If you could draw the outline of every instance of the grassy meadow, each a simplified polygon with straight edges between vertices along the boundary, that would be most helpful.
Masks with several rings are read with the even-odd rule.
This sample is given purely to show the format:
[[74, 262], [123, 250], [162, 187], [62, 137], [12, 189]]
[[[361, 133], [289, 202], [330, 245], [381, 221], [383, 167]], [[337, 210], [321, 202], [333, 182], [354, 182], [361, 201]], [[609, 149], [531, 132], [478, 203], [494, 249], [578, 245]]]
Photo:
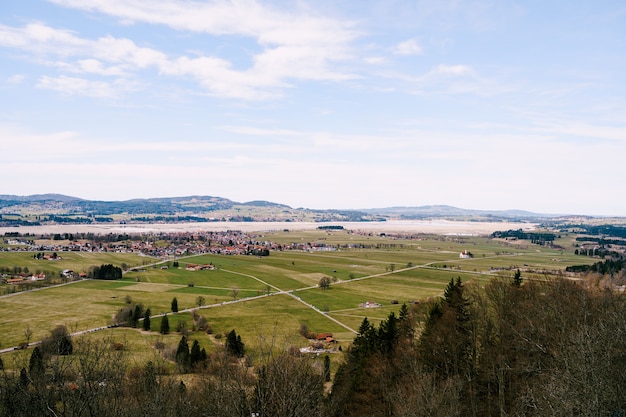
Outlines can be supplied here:
[[[80, 336], [86, 338], [108, 337], [123, 340], [138, 359], [153, 356], [156, 341], [175, 345], [180, 338], [174, 331], [178, 322], [183, 321], [192, 328], [191, 312], [170, 313], [171, 301], [176, 296], [180, 311], [201, 306], [199, 313], [206, 317], [214, 333], [192, 332], [190, 339], [196, 339], [209, 350], [222, 343], [221, 337], [234, 328], [247, 346], [253, 349], [272, 340], [277, 345], [305, 347], [309, 342], [299, 335], [300, 324], [305, 323], [313, 333], [330, 332], [344, 345], [348, 345], [365, 316], [376, 323], [399, 309], [402, 303], [421, 302], [440, 295], [451, 278], [461, 277], [464, 282], [484, 283], [496, 276], [512, 277], [516, 268], [522, 269], [522, 277], [542, 278], [547, 273], [557, 273], [569, 265], [595, 262], [590, 258], [573, 255], [573, 248], [561, 251], [522, 242], [515, 245], [484, 237], [467, 237], [424, 235], [419, 239], [353, 233], [346, 231], [283, 231], [260, 235], [255, 238], [285, 244], [315, 242], [342, 246], [338, 251], [272, 251], [268, 257], [203, 255], [176, 259], [180, 267], [173, 267], [173, 259], [160, 261], [132, 254], [61, 252], [59, 261], [35, 260], [32, 252], [0, 252], [0, 266], [10, 268], [17, 266], [57, 273], [67, 268], [82, 273], [94, 265], [111, 264], [143, 267], [126, 273], [121, 281], [85, 280], [64, 285], [0, 297], [0, 349], [14, 346], [26, 341], [27, 328], [32, 332], [31, 341], [42, 340], [56, 325], [63, 324], [72, 332], [86, 330], [111, 324], [113, 316], [130, 301], [151, 309], [152, 315], [168, 313], [172, 335], [159, 335], [160, 317], [152, 318], [152, 332], [123, 328], [109, 329]], [[217, 266], [215, 270], [187, 271], [186, 264], [210, 264]], [[321, 289], [317, 285], [322, 277], [331, 278], [329, 289]], [[473, 253], [473, 259], [459, 259], [459, 253], [465, 249]], [[358, 305], [367, 301], [379, 303], [379, 308], [363, 308]]]

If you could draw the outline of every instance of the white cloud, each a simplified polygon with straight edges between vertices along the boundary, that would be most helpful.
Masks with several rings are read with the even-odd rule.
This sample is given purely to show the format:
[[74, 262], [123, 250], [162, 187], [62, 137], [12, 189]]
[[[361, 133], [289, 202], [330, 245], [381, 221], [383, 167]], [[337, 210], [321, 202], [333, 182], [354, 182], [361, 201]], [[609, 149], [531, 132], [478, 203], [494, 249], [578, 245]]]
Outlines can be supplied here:
[[16, 74], [12, 76], [11, 76], [7, 79], [7, 83], [10, 84], [16, 85], [20, 84], [25, 80], [25, 76], [22, 74]]
[[[169, 57], [157, 49], [139, 46], [133, 40], [107, 35], [94, 40], [82, 39], [71, 31], [53, 28], [40, 23], [31, 23], [22, 28], [0, 27], [0, 45], [16, 48], [29, 52], [49, 65], [70, 73], [94, 74], [104, 76], [131, 77], [141, 70], [153, 68], [165, 75], [194, 78], [208, 93], [218, 96], [251, 100], [272, 98], [281, 94], [281, 90], [290, 86], [289, 80], [314, 80], [337, 81], [355, 78], [353, 74], [333, 69], [331, 63], [349, 58], [346, 44], [352, 37], [340, 28], [334, 31], [337, 38], [333, 37], [332, 23], [325, 20], [306, 19], [295, 24], [294, 17], [270, 14], [263, 19], [250, 15], [242, 16], [240, 21], [230, 21], [232, 27], [210, 18], [205, 31], [220, 33], [239, 33], [254, 36], [264, 46], [261, 52], [253, 56], [253, 63], [251, 67], [241, 70], [234, 69], [230, 61], [216, 56], [187, 56]], [[170, 8], [178, 7], [191, 23], [174, 25], [181, 28], [201, 30], [195, 14], [186, 9], [182, 3], [171, 3]], [[122, 8], [116, 12], [126, 11], [130, 17], [143, 17], [151, 22], [161, 22], [153, 10], [144, 13], [134, 12]], [[75, 91], [86, 91], [103, 90], [105, 83], [93, 80], [93, 88], [82, 88]], [[171, 9], [160, 7], [159, 11], [177, 15]], [[255, 4], [253, 9], [261, 9], [262, 14], [268, 15], [268, 11]], [[201, 15], [205, 11], [202, 5], [195, 3]], [[90, 96], [110, 96], [111, 94], [95, 93]], [[272, 26], [272, 18], [277, 19], [277, 27]], [[239, 14], [245, 11], [230, 7]], [[122, 83], [109, 83], [111, 88]], [[50, 84], [47, 78], [43, 84]]]
[[367, 57], [363, 60], [368, 64], [373, 65], [383, 65], [388, 63], [389, 62], [387, 58], [383, 57], [375, 56], [371, 56], [373, 57]]
[[98, 81], [94, 81], [81, 78], [64, 76], [56, 77], [43, 76], [39, 80], [36, 86], [42, 89], [46, 89], [55, 91], [69, 95], [79, 95], [97, 98], [110, 99], [117, 98], [121, 91], [130, 91], [134, 89], [132, 84], [123, 79], [118, 79], [112, 82]]
[[52, 0], [58, 5], [111, 15], [127, 23], [144, 22], [168, 26], [176, 30], [220, 36], [243, 36], [255, 40], [262, 49], [252, 57], [252, 65], [244, 70], [234, 69], [232, 62], [222, 57], [203, 54], [191, 57], [185, 55], [169, 56], [153, 48], [140, 47], [132, 40], [108, 35], [93, 41], [79, 38], [74, 32], [49, 27], [39, 23], [28, 24], [24, 29], [4, 28], [8, 35], [0, 44], [28, 51], [39, 56], [79, 57], [77, 62], [56, 62], [55, 66], [73, 72], [120, 76], [126, 72], [130, 76], [138, 70], [154, 67], [162, 74], [174, 76], [192, 77], [211, 95], [251, 100], [273, 98], [281, 95], [283, 90], [291, 86], [291, 80], [306, 80], [341, 81], [356, 78], [354, 74], [337, 68], [335, 64], [351, 59], [350, 44], [358, 35], [353, 29], [354, 23], [327, 18], [297, 10], [288, 11], [275, 9], [263, 3], [252, 0], [218, 1], [205, 2], [168, 0], [148, 3], [134, 0], [84, 0]]
[[449, 65], [441, 64], [436, 67], [427, 74], [427, 76], [443, 75], [458, 76], [470, 74], [474, 71], [468, 66], [464, 65]]
[[420, 55], [423, 53], [423, 49], [416, 39], [410, 39], [397, 44], [392, 50], [395, 55], [401, 55], [405, 56], [412, 55]]

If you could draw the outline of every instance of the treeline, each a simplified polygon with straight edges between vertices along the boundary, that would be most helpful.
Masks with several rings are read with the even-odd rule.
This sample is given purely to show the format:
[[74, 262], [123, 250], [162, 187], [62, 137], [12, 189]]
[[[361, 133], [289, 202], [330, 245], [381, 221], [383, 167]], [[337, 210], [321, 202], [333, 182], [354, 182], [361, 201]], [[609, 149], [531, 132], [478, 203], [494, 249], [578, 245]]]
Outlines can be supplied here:
[[[172, 372], [167, 360], [158, 356], [144, 365], [138, 365], [129, 358], [126, 347], [112, 339], [96, 340], [79, 340], [73, 343], [73, 354], [59, 354], [44, 356], [38, 350], [31, 353], [30, 360], [23, 356], [12, 364], [11, 371], [0, 372], [0, 417], [60, 416], [71, 417], [130, 417], [141, 416], [164, 417], [205, 416], [259, 416], [322, 417], [324, 408], [324, 370], [323, 359], [311, 361], [308, 357], [296, 356], [286, 353], [275, 353], [274, 347], [257, 355], [255, 368], [248, 366], [246, 360], [239, 356], [243, 345], [233, 330], [229, 335], [224, 346], [209, 354], [194, 341], [190, 348], [188, 338], [183, 335], [173, 354], [177, 372]], [[181, 377], [179, 373], [194, 368], [192, 364], [200, 362], [204, 365], [195, 368], [196, 374]]]
[[[410, 307], [402, 306], [398, 314], [392, 313], [377, 326], [365, 319], [335, 375], [330, 393], [325, 392], [324, 383], [328, 378], [327, 358], [302, 356], [296, 348], [280, 354], [274, 345], [263, 345], [254, 352], [246, 352], [234, 330], [227, 338], [226, 347], [216, 349], [205, 357], [200, 353], [203, 365], [192, 378], [168, 371], [161, 357], [141, 366], [129, 362], [126, 351], [103, 341], [74, 343], [74, 355], [55, 355], [45, 362], [44, 372], [31, 373], [26, 363], [20, 372], [0, 373], [0, 416], [163, 416], [251, 416], [336, 417], [499, 416], [623, 416], [626, 412], [626, 301], [623, 294], [564, 280], [526, 282], [520, 275], [514, 279], [496, 279], [481, 288], [455, 279], [450, 281], [442, 299]], [[198, 354], [187, 338], [182, 338], [175, 352], [177, 365], [191, 364], [192, 351]]]
[[612, 275], [618, 273], [626, 268], [626, 259], [606, 259], [606, 260], [595, 263], [591, 265], [577, 265], [565, 267], [567, 272], [586, 273], [599, 273], [603, 275]]
[[620, 239], [615, 239], [595, 237], [581, 236], [577, 237], [576, 236], [576, 241], [583, 242], [594, 242], [600, 245], [626, 245], [626, 240]]
[[89, 272], [87, 277], [95, 279], [112, 280], [122, 279], [122, 270], [120, 267], [109, 264], [93, 267]]
[[[364, 321], [345, 364], [337, 372], [328, 404], [328, 415], [337, 416], [616, 416], [626, 414], [626, 312], [626, 299], [622, 294], [596, 289], [588, 289], [568, 280], [522, 283], [518, 281], [495, 280], [482, 289], [463, 284], [460, 280], [451, 281], [443, 299], [430, 305], [420, 325], [419, 310], [409, 314], [403, 309], [398, 319], [391, 315], [376, 328]], [[421, 328], [420, 337], [412, 337]]]
[[548, 242], [553, 242], [556, 237], [556, 235], [552, 233], [524, 232], [521, 228], [516, 230], [498, 231], [493, 232], [491, 236], [493, 238], [515, 238], [519, 239], [528, 240], [535, 244], [544, 244]]
[[615, 237], [622, 238], [626, 239], [626, 227], [622, 226], [610, 225], [598, 225], [594, 226], [581, 224], [582, 225], [570, 226], [570, 228], [574, 227], [580, 229], [587, 234], [592, 235], [599, 235], [609, 237]]

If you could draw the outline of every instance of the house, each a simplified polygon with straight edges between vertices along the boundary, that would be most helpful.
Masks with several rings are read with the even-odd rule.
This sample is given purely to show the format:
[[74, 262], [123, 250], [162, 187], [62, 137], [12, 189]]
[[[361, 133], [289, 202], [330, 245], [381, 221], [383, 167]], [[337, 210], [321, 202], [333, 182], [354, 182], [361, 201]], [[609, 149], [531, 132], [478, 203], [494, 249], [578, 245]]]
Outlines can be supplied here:
[[45, 280], [46, 276], [44, 273], [40, 273], [38, 274], [34, 273], [29, 279], [32, 281], [38, 281]]
[[364, 308], [371, 308], [380, 307], [383, 305], [374, 301], [367, 301], [365, 302], [360, 304], [359, 307]]
[[469, 251], [465, 250], [464, 250], [460, 253], [459, 258], [464, 259], [469, 259], [473, 257], [473, 256]]
[[316, 336], [316, 340], [320, 341], [331, 342], [335, 339], [333, 339], [333, 334], [331, 333], [320, 333]]

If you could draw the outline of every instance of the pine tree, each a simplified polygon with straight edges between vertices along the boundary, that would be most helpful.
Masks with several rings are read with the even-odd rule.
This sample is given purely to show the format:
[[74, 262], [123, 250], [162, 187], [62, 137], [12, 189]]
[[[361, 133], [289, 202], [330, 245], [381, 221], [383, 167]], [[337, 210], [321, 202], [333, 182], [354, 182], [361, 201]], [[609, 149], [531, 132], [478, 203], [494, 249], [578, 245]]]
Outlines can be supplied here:
[[240, 336], [236, 334], [234, 328], [227, 336], [225, 347], [227, 352], [237, 357], [243, 357], [245, 350], [245, 346], [241, 340]]
[[177, 313], [178, 311], [178, 302], [176, 297], [175, 296], [172, 300], [171, 305], [171, 310], [173, 313]]
[[330, 365], [330, 357], [327, 355], [325, 355], [324, 360], [324, 380], [327, 382], [331, 380]]
[[192, 344], [192, 345], [190, 353], [190, 363], [192, 367], [202, 360], [202, 354], [198, 340], [194, 340]]
[[166, 314], [162, 318], [161, 322], [160, 331], [161, 334], [169, 334], [170, 331], [169, 320]]
[[189, 347], [186, 336], [183, 335], [180, 341], [177, 349], [175, 359], [176, 357], [176, 362], [185, 372], [189, 369], [190, 361], [190, 354]]
[[519, 288], [521, 286], [522, 282], [521, 271], [518, 269], [517, 269], [514, 276], [513, 280], [512, 285]]
[[136, 304], [133, 311], [132, 315], [131, 326], [136, 328], [139, 320], [142, 316], [142, 307], [140, 304]]
[[45, 367], [44, 362], [43, 355], [39, 347], [37, 345], [33, 350], [30, 358], [29, 365], [29, 374], [32, 379], [37, 379], [45, 373]]
[[150, 317], [151, 315], [151, 310], [148, 308], [145, 313], [144, 318], [142, 325], [143, 330], [146, 331], [150, 331], [151, 329]]

